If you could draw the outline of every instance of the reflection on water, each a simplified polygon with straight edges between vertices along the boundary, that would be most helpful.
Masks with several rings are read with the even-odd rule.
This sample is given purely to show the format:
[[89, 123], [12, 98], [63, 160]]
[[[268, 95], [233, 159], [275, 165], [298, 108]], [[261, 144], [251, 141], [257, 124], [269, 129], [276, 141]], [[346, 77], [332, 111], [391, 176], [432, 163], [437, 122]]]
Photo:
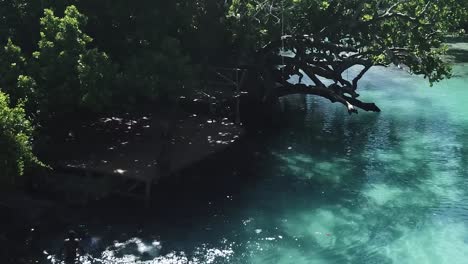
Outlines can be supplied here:
[[[166, 222], [143, 225], [158, 227], [142, 233], [130, 229], [125, 231], [130, 237], [123, 240], [99, 239], [103, 232], [96, 223], [87, 243], [91, 246], [86, 261], [96, 260], [100, 263], [274, 263], [282, 264], [339, 263], [467, 263], [468, 251], [468, 153], [468, 93], [466, 89], [468, 65], [460, 64], [455, 67], [455, 78], [441, 83], [431, 88], [421, 78], [408, 75], [397, 69], [373, 69], [362, 82], [364, 100], [377, 102], [382, 109], [382, 113], [363, 113], [349, 117], [343, 107], [313, 96], [293, 96], [283, 99], [282, 104], [289, 121], [284, 124], [284, 128], [267, 137], [260, 136], [263, 148], [248, 147], [246, 151], [254, 151], [257, 158], [250, 169], [257, 177], [250, 177], [233, 196], [232, 182], [227, 175], [239, 173], [233, 168], [207, 170], [223, 180], [225, 188], [209, 189], [205, 197], [185, 195], [180, 203], [166, 205], [172, 209], [153, 208], [164, 217], [173, 217]], [[114, 234], [124, 232], [118, 227], [113, 227]], [[51, 244], [46, 250], [56, 251]], [[48, 260], [54, 262], [55, 257], [50, 256]], [[131, 238], [132, 233], [140, 235]]]

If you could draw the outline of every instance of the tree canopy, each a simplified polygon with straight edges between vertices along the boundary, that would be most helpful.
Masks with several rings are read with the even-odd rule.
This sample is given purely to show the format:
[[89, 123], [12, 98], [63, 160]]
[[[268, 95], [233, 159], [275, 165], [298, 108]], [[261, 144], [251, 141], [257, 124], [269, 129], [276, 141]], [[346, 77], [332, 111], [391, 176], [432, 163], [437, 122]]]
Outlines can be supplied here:
[[[266, 87], [275, 87], [274, 91], [277, 95], [296, 93], [316, 94], [345, 105], [350, 112], [357, 112], [357, 107], [369, 111], [381, 111], [375, 104], [358, 101], [358, 82], [372, 66], [387, 66], [391, 64], [404, 65], [409, 72], [422, 75], [432, 83], [450, 76], [450, 66], [441, 59], [446, 50], [444, 40], [447, 33], [459, 28], [460, 24], [466, 16], [466, 1], [449, 0], [445, 1], [419, 0], [384, 1], [358, 0], [343, 1], [335, 0], [328, 1], [308, 0], [262, 1], [252, 1], [234, 1], [229, 10], [229, 15], [233, 24], [237, 26], [235, 30], [239, 40], [244, 37], [251, 46], [252, 51], [256, 51], [256, 61], [249, 62], [257, 65]], [[307, 76], [314, 82], [310, 84], [301, 83], [293, 84], [286, 81], [292, 75]], [[360, 66], [360, 73], [348, 80], [344, 74], [349, 68]], [[273, 86], [274, 82], [282, 86]]]
[[[466, 27], [468, 1], [446, 0], [203, 0], [190, 1], [184, 0], [163, 1], [145, 0], [134, 2], [125, 0], [0, 0], [0, 102], [2, 111], [0, 141], [8, 152], [1, 151], [8, 159], [0, 174], [21, 174], [25, 166], [35, 159], [31, 152], [32, 123], [36, 124], [56, 116], [83, 110], [95, 113], [119, 111], [123, 109], [136, 108], [148, 103], [154, 104], [203, 87], [204, 72], [213, 66], [244, 68], [243, 88], [257, 104], [285, 95], [298, 93], [318, 95], [343, 104], [350, 113], [355, 113], [359, 108], [368, 111], [381, 111], [374, 103], [362, 102], [359, 98], [359, 81], [371, 67], [397, 64], [414, 74], [422, 75], [432, 83], [450, 76], [450, 67], [442, 58], [447, 49], [444, 43], [447, 34], [455, 34]], [[359, 73], [350, 78], [346, 73], [351, 68]], [[298, 77], [298, 83], [289, 81], [292, 76]]]
[[[266, 94], [279, 96], [292, 93], [315, 94], [343, 104], [353, 113], [358, 108], [377, 112], [379, 107], [358, 101], [358, 82], [371, 66], [396, 64], [403, 65], [412, 73], [424, 75], [431, 83], [450, 76], [450, 67], [440, 57], [446, 50], [444, 43], [445, 34], [457, 32], [466, 22], [467, 1], [447, 0], [280, 0], [259, 0], [141, 1], [134, 3], [122, 0], [64, 0], [52, 1], [13, 0], [0, 2], [0, 43], [5, 46], [2, 57], [0, 84], [3, 90], [11, 92], [12, 102], [32, 91], [29, 95], [43, 112], [72, 110], [81, 107], [97, 111], [110, 110], [122, 105], [133, 105], [142, 100], [154, 100], [159, 97], [177, 94], [200, 86], [200, 70], [208, 65], [238, 67], [249, 69], [249, 89], [262, 89]], [[308, 76], [313, 82], [292, 84], [286, 81], [291, 75]], [[343, 73], [359, 65], [360, 73], [351, 79], [344, 78]]]

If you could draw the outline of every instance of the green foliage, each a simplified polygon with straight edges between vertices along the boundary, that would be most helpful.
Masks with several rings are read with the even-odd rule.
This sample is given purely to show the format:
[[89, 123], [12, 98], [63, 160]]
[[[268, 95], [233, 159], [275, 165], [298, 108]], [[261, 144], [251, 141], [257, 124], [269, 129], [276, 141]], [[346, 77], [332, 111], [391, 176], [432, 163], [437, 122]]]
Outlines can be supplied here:
[[[366, 54], [365, 59], [373, 60], [375, 64], [381, 64], [400, 63], [408, 65], [413, 73], [420, 74], [428, 78], [431, 83], [450, 76], [449, 66], [440, 59], [446, 50], [442, 45], [445, 35], [461, 28], [461, 24], [467, 21], [468, 1], [448, 0], [431, 1], [425, 0], [411, 0], [405, 1], [383, 0], [305, 0], [259, 1], [253, 0], [241, 1], [233, 0], [228, 13], [236, 39], [246, 41], [256, 48], [250, 49], [255, 51], [270, 42], [279, 39], [282, 34], [299, 36], [306, 35], [334, 44], [357, 48], [362, 54]], [[405, 56], [388, 51], [393, 48], [400, 48], [405, 51]]]
[[[91, 47], [93, 40], [89, 35], [84, 32], [88, 19], [74, 6], [68, 6], [64, 11], [64, 17], [57, 17], [51, 9], [46, 9], [40, 21], [41, 27], [40, 38], [37, 51], [33, 53], [32, 71], [37, 83], [37, 96], [42, 113], [64, 113], [83, 108], [98, 112], [113, 109], [119, 109], [123, 105], [135, 105], [138, 100], [153, 100], [162, 95], [174, 96], [180, 93], [187, 84], [193, 84], [192, 79], [195, 68], [191, 65], [189, 57], [183, 54], [180, 41], [176, 38], [168, 36], [163, 31], [168, 30], [163, 26], [154, 28], [145, 24], [135, 32], [132, 26], [127, 33], [124, 26], [116, 36], [124, 34], [124, 41], [113, 42], [106, 38], [104, 47], [117, 52], [113, 54], [116, 59], [112, 59], [108, 54]], [[146, 21], [151, 19], [149, 13], [142, 17], [137, 18]], [[111, 38], [106, 32], [102, 32], [104, 36]], [[120, 15], [127, 19], [129, 14]]]
[[2, 186], [15, 184], [15, 178], [22, 175], [26, 169], [36, 165], [40, 165], [40, 163], [32, 152], [31, 138], [33, 131], [32, 125], [26, 117], [22, 102], [14, 107], [10, 107], [9, 97], [4, 93], [0, 91], [0, 176], [0, 183]]
[[[153, 102], [159, 98], [174, 98], [199, 85], [200, 65], [230, 66], [242, 64], [261, 65], [258, 54], [269, 43], [280, 41], [284, 35], [302, 36], [307, 35], [317, 43], [355, 50], [353, 55], [361, 61], [377, 65], [406, 64], [413, 73], [424, 75], [431, 83], [450, 76], [450, 66], [440, 58], [447, 50], [443, 44], [445, 35], [467, 27], [468, 15], [468, 0], [409, 0], [405, 1], [385, 0], [286, 0], [279, 1], [239, 0], [222, 1], [216, 0], [187, 1], [183, 0], [161, 1], [147, 0], [132, 2], [125, 0], [0, 0], [0, 112], [0, 143], [2, 159], [0, 170], [6, 172], [7, 177], [22, 173], [25, 167], [34, 160], [30, 150], [31, 127], [24, 116], [35, 117], [39, 112], [44, 119], [53, 114], [65, 115], [70, 112], [83, 109], [94, 111], [118, 111], [124, 106], [138, 106], [143, 102]], [[335, 68], [343, 65], [343, 56], [334, 54], [324, 48], [307, 46], [309, 58], [319, 58]], [[286, 42], [284, 48], [294, 50]]]
[[101, 111], [112, 105], [113, 92], [111, 89], [116, 82], [114, 78], [117, 74], [117, 67], [112, 62], [106, 53], [100, 52], [96, 49], [91, 49], [80, 55], [77, 68], [78, 76], [80, 87], [80, 95], [82, 96], [79, 101], [83, 107], [97, 111]]
[[[105, 51], [117, 66], [117, 72], [113, 92], [114, 98], [111, 100], [117, 104], [137, 105], [137, 102], [153, 101], [162, 96], [175, 97], [185, 91], [188, 86], [194, 86], [194, 78], [198, 68], [192, 64], [193, 54], [200, 54], [200, 50], [197, 39], [191, 26], [194, 20], [193, 13], [194, 4], [184, 1], [143, 1], [135, 5], [128, 5], [128, 1], [123, 0], [107, 1], [85, 1], [80, 1], [80, 5], [89, 17], [90, 24], [89, 30], [95, 32], [93, 36], [99, 48]], [[187, 55], [188, 51], [193, 51], [192, 56]]]
[[149, 50], [144, 50], [131, 59], [126, 65], [125, 72], [127, 81], [138, 92], [132, 95], [154, 99], [159, 96], [176, 96], [181, 94], [185, 85], [193, 78], [194, 68], [190, 65], [188, 57], [182, 54], [179, 41], [175, 38], [167, 37], [162, 40], [158, 49], [153, 51]]
[[157, 68], [157, 72], [162, 76], [165, 76], [158, 85], [162, 88], [162, 92], [169, 94], [176, 94], [180, 93], [177, 89], [183, 88], [187, 83], [189, 81], [193, 79], [194, 70], [190, 64], [190, 58], [182, 53], [181, 43], [178, 39], [171, 37], [165, 37], [160, 45], [160, 49], [159, 53], [155, 58], [154, 64]]
[[[13, 105], [23, 98], [28, 99], [27, 106], [28, 112], [38, 110], [46, 116], [50, 113], [65, 113], [83, 108], [98, 112], [116, 110], [123, 105], [137, 105], [143, 101], [153, 101], [160, 97], [175, 97], [198, 85], [199, 65], [217, 65], [256, 64], [256, 53], [269, 43], [280, 39], [283, 34], [299, 36], [307, 35], [324, 42], [355, 48], [374, 64], [388, 65], [394, 63], [408, 65], [412, 72], [423, 75], [433, 82], [450, 76], [450, 67], [440, 59], [445, 50], [443, 43], [445, 33], [456, 31], [467, 21], [467, 1], [447, 0], [430, 1], [422, 0], [395, 1], [391, 0], [298, 0], [266, 1], [250, 0], [152, 1], [146, 0], [131, 4], [126, 0], [38, 0], [0, 1], [0, 21], [4, 27], [0, 27], [0, 43], [6, 47], [0, 50], [0, 88], [10, 96]], [[399, 56], [389, 50], [396, 47], [405, 49], [405, 56]], [[378, 18], [393, 6], [391, 13], [396, 15], [383, 19]]]
[[17, 45], [21, 46], [24, 50], [31, 51], [37, 43], [38, 36], [37, 32], [39, 27], [38, 21], [44, 9], [41, 6], [46, 0], [1, 0], [0, 3], [0, 46], [4, 46], [9, 38], [13, 39]]
[[68, 112], [74, 110], [80, 103], [81, 96], [80, 91], [80, 84], [78, 76], [78, 69], [80, 57], [87, 52], [87, 45], [93, 40], [81, 30], [86, 25], [86, 17], [79, 12], [75, 6], [70, 6], [65, 10], [64, 17], [60, 18], [55, 16], [53, 11], [49, 9], [44, 10], [44, 17], [40, 19], [41, 29], [40, 36], [41, 38], [38, 44], [38, 51], [33, 53], [34, 63], [34, 73], [36, 77], [37, 75], [39, 104], [45, 111], [54, 113], [60, 111]]
[[32, 91], [28, 89], [30, 87], [25, 87], [24, 85], [19, 83], [18, 77], [25, 73], [26, 65], [26, 60], [21, 51], [21, 48], [17, 46], [13, 43], [11, 39], [8, 39], [7, 43], [4, 48], [0, 52], [0, 89], [5, 92], [9, 94], [13, 105], [17, 104], [20, 99], [25, 99], [30, 95]]

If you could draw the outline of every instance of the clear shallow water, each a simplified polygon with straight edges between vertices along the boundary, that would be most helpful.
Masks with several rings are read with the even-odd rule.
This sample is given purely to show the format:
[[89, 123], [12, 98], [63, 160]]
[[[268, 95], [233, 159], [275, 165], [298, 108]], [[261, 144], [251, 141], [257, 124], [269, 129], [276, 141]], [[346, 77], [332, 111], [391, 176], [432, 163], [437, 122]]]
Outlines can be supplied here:
[[[349, 116], [341, 106], [313, 96], [291, 96], [282, 100], [282, 105], [288, 118], [282, 128], [267, 136], [260, 135], [241, 149], [243, 156], [230, 156], [230, 160], [219, 160], [215, 169], [208, 165], [192, 172], [218, 180], [204, 188], [188, 186], [163, 193], [152, 210], [158, 216], [145, 218], [126, 212], [116, 216], [97, 216], [83, 223], [87, 234], [83, 244], [89, 255], [85, 258], [97, 260], [101, 263], [136, 263], [147, 260], [151, 263], [248, 263], [256, 264], [367, 263], [455, 264], [468, 262], [468, 64], [456, 64], [454, 78], [431, 87], [421, 78], [409, 75], [397, 69], [374, 69], [363, 79], [361, 92], [364, 100], [377, 102], [383, 113], [365, 113]], [[57, 251], [62, 236], [51, 236], [43, 247], [51, 254]], [[46, 263], [54, 262], [52, 254]]]

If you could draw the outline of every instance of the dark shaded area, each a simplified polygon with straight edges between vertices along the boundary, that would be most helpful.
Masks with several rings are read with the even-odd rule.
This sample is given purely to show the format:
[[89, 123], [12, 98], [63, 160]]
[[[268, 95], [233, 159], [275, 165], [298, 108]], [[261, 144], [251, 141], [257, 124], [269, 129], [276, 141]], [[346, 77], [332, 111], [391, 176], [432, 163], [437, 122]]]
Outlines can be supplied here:
[[447, 54], [449, 57], [450, 55], [449, 60], [454, 62], [455, 63], [467, 63], [468, 61], [468, 49], [462, 49], [452, 48], [448, 50]]
[[[0, 199], [0, 209], [6, 214], [0, 224], [9, 228], [0, 234], [0, 259], [8, 263], [28, 263], [47, 258], [44, 247], [58, 253], [67, 230], [74, 229], [86, 244], [91, 242], [95, 234], [101, 235], [103, 242], [95, 247], [90, 244], [87, 249], [90, 254], [98, 254], [113, 241], [154, 234], [165, 243], [162, 255], [174, 250], [190, 252], [195, 244], [219, 244], [222, 239], [234, 241], [240, 251], [247, 251], [254, 236], [241, 227], [248, 214], [266, 218], [260, 224], [266, 234], [277, 235], [272, 228], [282, 224], [274, 213], [291, 210], [306, 211], [313, 205], [339, 204], [340, 208], [329, 209], [331, 215], [344, 219], [358, 219], [368, 216], [354, 214], [362, 197], [361, 193], [370, 179], [375, 179], [395, 189], [429, 179], [436, 170], [427, 164], [428, 156], [444, 151], [440, 146], [410, 145], [411, 154], [401, 144], [408, 129], [427, 131], [433, 137], [443, 138], [451, 124], [444, 113], [430, 119], [420, 113], [410, 113], [403, 121], [374, 115], [363, 115], [358, 122], [331, 108], [310, 106], [309, 96], [278, 99], [291, 94], [315, 95], [343, 105], [349, 113], [357, 113], [357, 109], [381, 112], [374, 103], [361, 102], [357, 90], [359, 81], [378, 60], [387, 65], [397, 56], [417, 73], [433, 73], [428, 79], [438, 80], [449, 74], [443, 64], [427, 56], [441, 37], [428, 32], [446, 28], [450, 22], [441, 17], [430, 26], [421, 22], [435, 10], [425, 8], [420, 19], [411, 19], [412, 5], [422, 8], [416, 1], [390, 6], [373, 1], [377, 9], [390, 9], [368, 20], [361, 17], [363, 10], [353, 2], [339, 0], [337, 6], [301, 5], [301, 1], [273, 2], [270, 7], [247, 1], [153, 1], [147, 0], [134, 4], [124, 0], [12, 0], [0, 2], [0, 46], [13, 39], [0, 54], [1, 92], [10, 95], [12, 106], [27, 97], [26, 114], [40, 130], [34, 138], [28, 134], [21, 139], [26, 147], [34, 139], [34, 149], [40, 159], [53, 167], [53, 171], [31, 169], [22, 180], [27, 193], [8, 193]], [[382, 229], [387, 241], [402, 238], [402, 232], [391, 225], [391, 219], [405, 227], [416, 221], [420, 215], [408, 213], [399, 208], [379, 208], [369, 208], [385, 219], [379, 222], [366, 222], [360, 226], [364, 231]], [[329, 259], [344, 262], [350, 253], [359, 259], [385, 263], [391, 261], [381, 254], [368, 255], [364, 246], [334, 252], [313, 239], [294, 236], [285, 232], [280, 234], [288, 241], [324, 253]], [[162, 171], [165, 176], [151, 194], [152, 207], [144, 208], [141, 200], [125, 198], [115, 192], [128, 186], [133, 179], [152, 182], [152, 175]], [[237, 91], [211, 93], [205, 86], [211, 86], [209, 69], [223, 65], [236, 74], [236, 78], [225, 78]], [[468, 63], [468, 51], [457, 46], [447, 54], [456, 63]], [[442, 203], [434, 190], [415, 190], [433, 205]], [[391, 150], [390, 161], [371, 156], [368, 148]], [[168, 113], [175, 99], [185, 111], [182, 121]], [[249, 130], [245, 138], [235, 144], [238, 120]], [[419, 46], [418, 58], [404, 51], [408, 42]], [[353, 66], [364, 66], [352, 80], [343, 76]], [[393, 93], [384, 99], [405, 104], [402, 93]], [[409, 209], [421, 214], [430, 214], [430, 208], [411, 205]], [[368, 243], [384, 246], [384, 242], [372, 231]], [[289, 83], [290, 76], [311, 78], [309, 83]], [[430, 105], [431, 99], [411, 98], [413, 104]], [[150, 193], [143, 185], [130, 185], [135, 192]], [[112, 178], [126, 173], [136, 177], [130, 180]], [[454, 148], [460, 158], [468, 160], [466, 151]], [[168, 132], [169, 123], [179, 128], [180, 134]], [[281, 256], [276, 252], [264, 261], [272, 262]], [[154, 115], [154, 105], [166, 112]], [[218, 130], [213, 123], [234, 129]], [[44, 7], [52, 9], [42, 21]], [[193, 93], [203, 94], [205, 99], [192, 98]], [[399, 5], [405, 13], [391, 13]], [[294, 57], [283, 55], [285, 49], [294, 53]], [[178, 169], [172, 170], [170, 162], [178, 163]], [[383, 38], [391, 48], [380, 45]], [[240, 119], [234, 109], [240, 105]], [[450, 162], [444, 155], [439, 162]], [[448, 11], [452, 6], [441, 3]], [[419, 45], [426, 40], [432, 45]], [[242, 263], [246, 256], [237, 256]], [[450, 43], [461, 39], [451, 38]]]
[[[362, 262], [377, 261], [381, 263], [391, 263], [384, 255], [365, 251], [369, 249], [358, 241], [350, 241], [356, 244], [343, 251], [331, 250], [310, 237], [295, 237], [288, 233], [273, 229], [283, 224], [281, 215], [296, 211], [302, 212], [328, 204], [341, 206], [323, 208], [335, 217], [353, 222], [367, 216], [368, 222], [359, 222], [359, 228], [353, 232], [369, 232], [369, 243], [377, 247], [383, 246], [404, 236], [398, 225], [412, 227], [421, 221], [420, 216], [432, 212], [433, 208], [414, 205], [410, 208], [402, 207], [371, 206], [367, 215], [355, 215], [360, 203], [368, 204], [360, 193], [371, 178], [397, 189], [413, 186], [434, 176], [433, 169], [427, 159], [444, 147], [439, 145], [427, 146], [415, 144], [408, 153], [400, 144], [408, 141], [406, 132], [418, 129], [419, 133], [434, 133], [430, 136], [444, 135], [451, 122], [446, 114], [430, 118], [411, 112], [405, 119], [383, 118], [378, 115], [360, 115], [359, 119], [350, 117], [333, 107], [323, 107], [327, 103], [319, 100], [311, 104], [310, 98], [298, 96], [279, 101], [281, 109], [275, 117], [282, 125], [261, 129], [251, 130], [245, 138], [221, 152], [181, 172], [176, 179], [161, 182], [154, 191], [152, 208], [146, 209], [135, 204], [134, 200], [111, 197], [92, 204], [85, 208], [78, 206], [54, 216], [58, 223], [52, 226], [40, 225], [38, 241], [53, 242], [71, 228], [77, 230], [81, 235], [89, 253], [99, 255], [106, 245], [110, 245], [115, 241], [125, 241], [139, 236], [149, 243], [154, 239], [162, 242], [163, 246], [159, 254], [164, 255], [174, 251], [192, 252], [194, 245], [205, 244], [221, 248], [221, 240], [225, 238], [234, 243], [235, 253], [251, 250], [245, 241], [256, 241], [255, 233], [241, 225], [249, 216], [258, 220], [253, 228], [261, 228], [264, 236], [282, 235], [281, 246], [293, 245], [319, 252], [328, 259], [344, 263], [349, 255]], [[391, 162], [383, 162], [372, 155], [368, 148], [390, 150], [395, 156], [395, 162], [405, 166], [393, 166]], [[268, 262], [281, 257], [272, 244], [262, 253], [257, 252], [264, 262]], [[441, 202], [439, 196], [431, 190], [416, 190], [429, 203], [435, 205]], [[100, 246], [95, 247], [89, 246], [93, 237], [98, 234], [100, 238]], [[241, 264], [247, 257], [237, 255], [231, 260]], [[465, 151], [460, 148], [460, 161], [468, 160]], [[338, 227], [329, 231], [331, 236], [342, 231]], [[457, 138], [463, 142], [466, 135], [460, 134]], [[333, 167], [317, 166], [329, 162]], [[375, 215], [380, 216], [379, 221], [373, 221]], [[40, 258], [46, 257], [37, 251]], [[278, 217], [264, 218], [271, 215]]]

